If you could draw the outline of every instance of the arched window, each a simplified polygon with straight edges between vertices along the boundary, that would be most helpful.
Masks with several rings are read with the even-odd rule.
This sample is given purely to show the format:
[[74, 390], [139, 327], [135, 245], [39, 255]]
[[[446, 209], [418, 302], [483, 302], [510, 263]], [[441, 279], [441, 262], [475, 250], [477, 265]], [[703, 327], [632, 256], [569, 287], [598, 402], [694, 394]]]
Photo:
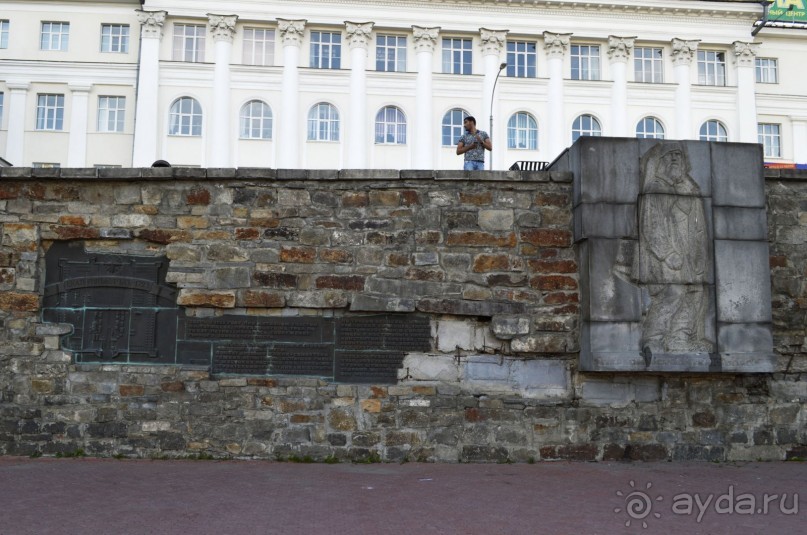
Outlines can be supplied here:
[[308, 116], [308, 132], [307, 139], [311, 141], [339, 141], [339, 115], [337, 110], [332, 104], [322, 102], [313, 106], [310, 110]]
[[602, 135], [601, 125], [596, 118], [587, 114], [577, 116], [573, 124], [572, 135], [572, 142], [575, 142], [580, 136], [592, 136], [597, 137]]
[[380, 144], [406, 144], [406, 118], [402, 110], [394, 106], [386, 106], [377, 113], [375, 121], [375, 143]]
[[452, 146], [456, 144], [464, 132], [463, 121], [470, 114], [463, 109], [455, 108], [448, 111], [444, 116], [442, 122], [442, 146]]
[[194, 99], [190, 97], [181, 97], [173, 102], [170, 108], [169, 135], [182, 136], [201, 136], [202, 130], [202, 110], [200, 104]]
[[728, 137], [726, 128], [720, 121], [714, 120], [710, 120], [703, 123], [700, 129], [700, 141], [711, 141], [724, 142], [728, 141]]
[[507, 127], [507, 141], [509, 149], [518, 149], [537, 150], [538, 140], [538, 131], [537, 122], [531, 114], [524, 112], [517, 112], [509, 119]]
[[253, 100], [248, 102], [241, 108], [240, 117], [240, 138], [245, 139], [271, 139], [273, 120], [271, 109], [267, 104], [259, 100]]
[[665, 135], [664, 127], [660, 121], [654, 117], [645, 117], [638, 122], [636, 129], [636, 138], [664, 139]]

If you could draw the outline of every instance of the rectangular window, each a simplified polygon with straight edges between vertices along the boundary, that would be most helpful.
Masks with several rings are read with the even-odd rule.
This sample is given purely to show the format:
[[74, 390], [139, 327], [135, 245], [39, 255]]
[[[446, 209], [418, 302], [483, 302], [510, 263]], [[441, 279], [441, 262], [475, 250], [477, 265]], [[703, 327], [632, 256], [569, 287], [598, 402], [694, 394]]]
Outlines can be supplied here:
[[778, 60], [773, 58], [756, 58], [756, 83], [765, 83], [774, 84], [778, 83]]
[[206, 27], [202, 25], [174, 24], [173, 45], [173, 61], [196, 62], [204, 62], [205, 35]]
[[508, 77], [524, 77], [531, 78], [536, 77], [537, 54], [536, 43], [532, 42], [518, 41], [507, 41], [507, 71], [506, 73]]
[[405, 36], [385, 35], [378, 35], [376, 42], [376, 71], [399, 72], [405, 72], [406, 68], [406, 50], [407, 44]]
[[571, 78], [574, 80], [600, 80], [600, 47], [597, 45], [571, 45]]
[[718, 86], [726, 86], [726, 66], [725, 53], [723, 52], [704, 50], [698, 50], [698, 62], [699, 84], [703, 85]]
[[636, 47], [634, 50], [634, 56], [635, 82], [654, 83], [663, 83], [663, 50], [660, 48]]
[[8, 48], [9, 20], [0, 20], [0, 49], [4, 49]]
[[443, 73], [456, 74], [472, 74], [472, 39], [448, 38], [443, 38], [442, 43], [442, 61]]
[[254, 28], [244, 28], [243, 55], [243, 63], [249, 65], [270, 66], [274, 65], [275, 33], [274, 29]]
[[69, 23], [65, 22], [42, 22], [41, 30], [40, 49], [54, 51], [67, 51], [68, 47], [69, 27]]
[[37, 104], [37, 113], [36, 130], [42, 130], [59, 131], [63, 130], [64, 110], [64, 95], [58, 94], [39, 94]]
[[758, 126], [758, 135], [759, 143], [763, 145], [765, 157], [776, 158], [781, 158], [781, 149], [780, 128], [780, 124], [770, 124], [760, 123]]
[[101, 52], [110, 53], [128, 53], [129, 45], [129, 35], [130, 29], [129, 25], [115, 24], [102, 24], [101, 39]]
[[322, 69], [341, 69], [341, 33], [311, 31], [311, 37], [310, 60], [310, 67]]
[[124, 128], [125, 108], [125, 97], [113, 96], [99, 96], [97, 132], [123, 132]]
[[60, 168], [60, 164], [58, 163], [44, 162], [32, 162], [32, 167], [35, 168]]

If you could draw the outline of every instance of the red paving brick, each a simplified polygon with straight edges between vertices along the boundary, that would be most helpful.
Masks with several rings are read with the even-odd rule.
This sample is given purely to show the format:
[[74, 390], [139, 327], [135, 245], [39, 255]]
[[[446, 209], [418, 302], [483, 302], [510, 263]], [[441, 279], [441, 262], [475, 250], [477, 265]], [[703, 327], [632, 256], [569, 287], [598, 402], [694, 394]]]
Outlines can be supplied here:
[[[167, 461], [92, 459], [37, 459], [0, 457], [0, 534], [315, 534], [600, 534], [623, 533], [673, 534], [804, 534], [807, 517], [807, 463], [549, 463], [504, 465], [464, 464], [411, 464], [336, 465], [276, 463], [260, 461]], [[794, 493], [804, 500], [796, 514], [781, 514], [779, 497], [768, 505], [768, 514], [715, 513], [715, 500], [732, 488], [733, 498], [725, 496], [719, 504], [725, 509], [753, 494], [758, 510], [765, 494], [787, 495], [786, 508], [794, 507]], [[672, 512], [674, 496], [697, 493], [702, 503], [714, 495], [699, 522], [697, 505], [690, 516]], [[652, 501], [651, 509], [633, 509], [633, 517], [628, 515], [626, 497], [632, 492], [644, 492]], [[681, 509], [686, 504], [680, 496], [675, 499]]]

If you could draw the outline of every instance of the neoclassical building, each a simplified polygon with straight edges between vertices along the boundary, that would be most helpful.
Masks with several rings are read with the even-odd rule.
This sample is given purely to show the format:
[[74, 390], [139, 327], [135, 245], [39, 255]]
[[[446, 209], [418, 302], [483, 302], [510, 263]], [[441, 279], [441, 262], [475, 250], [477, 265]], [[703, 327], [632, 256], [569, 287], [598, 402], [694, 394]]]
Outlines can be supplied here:
[[22, 166], [146, 166], [161, 158], [175, 165], [218, 167], [460, 169], [455, 147], [465, 115], [473, 115], [494, 140], [493, 168], [505, 169], [518, 160], [551, 161], [580, 135], [693, 139], [763, 143], [766, 162], [781, 166], [807, 163], [807, 79], [802, 66], [807, 53], [805, 0], [776, 0], [763, 29], [764, 7], [758, 2], [674, 0], [426, 0], [402, 1], [322, 0], [111, 0], [6, 1], [0, 16], [0, 158]]

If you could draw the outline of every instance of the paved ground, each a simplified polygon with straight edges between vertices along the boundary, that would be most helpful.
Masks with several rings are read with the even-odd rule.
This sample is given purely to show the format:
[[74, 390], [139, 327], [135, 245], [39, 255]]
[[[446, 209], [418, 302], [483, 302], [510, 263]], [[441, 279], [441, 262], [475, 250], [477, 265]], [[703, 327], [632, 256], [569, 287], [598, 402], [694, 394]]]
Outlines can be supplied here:
[[620, 533], [684, 534], [790, 534], [807, 532], [807, 463], [754, 463], [732, 464], [682, 463], [540, 463], [532, 465], [339, 464], [335, 465], [221, 461], [151, 461], [84, 459], [37, 459], [0, 457], [0, 534], [330, 534], [597, 534]]

